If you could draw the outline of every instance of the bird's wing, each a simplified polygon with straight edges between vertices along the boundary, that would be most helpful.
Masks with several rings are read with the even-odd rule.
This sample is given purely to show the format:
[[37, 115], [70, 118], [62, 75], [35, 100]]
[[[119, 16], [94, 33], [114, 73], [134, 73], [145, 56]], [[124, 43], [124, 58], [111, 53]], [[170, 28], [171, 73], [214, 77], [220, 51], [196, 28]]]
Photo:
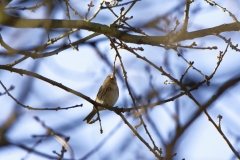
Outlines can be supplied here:
[[101, 97], [99, 96], [102, 95], [103, 90], [102, 87], [103, 86], [101, 86], [98, 91], [96, 98], [96, 99]]

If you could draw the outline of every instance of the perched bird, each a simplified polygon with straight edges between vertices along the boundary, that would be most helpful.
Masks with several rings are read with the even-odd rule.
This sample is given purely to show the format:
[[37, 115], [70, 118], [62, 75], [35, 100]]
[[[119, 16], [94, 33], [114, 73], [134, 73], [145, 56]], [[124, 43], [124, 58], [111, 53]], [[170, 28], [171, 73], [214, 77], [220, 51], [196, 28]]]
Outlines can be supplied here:
[[[119, 91], [116, 78], [114, 74], [111, 74], [107, 76], [99, 90], [96, 97], [95, 101], [102, 104], [106, 105], [110, 107], [114, 107], [113, 106], [116, 102], [119, 96]], [[94, 105], [93, 108], [91, 112], [89, 114], [83, 121], [87, 120], [85, 121], [88, 123], [90, 123], [91, 120], [97, 112], [97, 110]], [[104, 108], [99, 106], [98, 105], [98, 110], [104, 110]]]

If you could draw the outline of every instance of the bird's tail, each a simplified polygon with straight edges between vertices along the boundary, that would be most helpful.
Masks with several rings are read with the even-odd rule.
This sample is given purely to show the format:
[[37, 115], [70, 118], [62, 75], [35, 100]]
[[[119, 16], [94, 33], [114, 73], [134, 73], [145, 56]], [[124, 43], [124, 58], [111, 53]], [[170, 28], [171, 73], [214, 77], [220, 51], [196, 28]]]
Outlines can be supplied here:
[[97, 112], [93, 109], [88, 115], [88, 116], [85, 117], [83, 121], [87, 120], [85, 121], [88, 123], [89, 125], [89, 123], [96, 113]]

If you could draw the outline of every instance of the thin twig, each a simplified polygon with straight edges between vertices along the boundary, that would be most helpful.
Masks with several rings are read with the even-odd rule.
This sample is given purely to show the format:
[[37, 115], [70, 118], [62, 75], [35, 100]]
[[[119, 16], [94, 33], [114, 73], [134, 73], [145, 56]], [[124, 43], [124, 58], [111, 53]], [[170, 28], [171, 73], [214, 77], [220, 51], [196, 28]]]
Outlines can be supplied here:
[[130, 3], [134, 3], [138, 1], [142, 1], [140, 0], [134, 0], [132, 1], [120, 4], [113, 5], [111, 6], [103, 7], [100, 9], [106, 9], [110, 7], [113, 8], [114, 7], [118, 7], [126, 5]]
[[111, 45], [115, 50], [120, 62], [124, 76], [125, 83], [128, 89], [129, 93], [130, 96], [134, 105], [135, 106], [136, 106], [135, 102], [135, 98], [134, 98], [129, 86], [127, 78], [127, 73], [124, 66], [120, 55], [113, 41], [110, 37], [108, 37], [111, 42]]
[[[8, 92], [11, 91], [15, 88], [12, 84], [7, 90], [5, 86], [5, 88], [3, 87], [5, 91], [6, 92], [1, 93], [0, 91], [0, 96], [10, 93]], [[1, 81], [0, 80], [0, 82], [1, 82]]]
[[[69, 11], [69, 6], [70, 6], [68, 2], [68, 0], [64, 0], [64, 1], [66, 5], [66, 16], [67, 16], [70, 21], [71, 19]], [[69, 33], [67, 36], [69, 44], [72, 48], [74, 50], [78, 51], [78, 46], [76, 46], [72, 45], [70, 38], [70, 37]], [[72, 28], [70, 28], [69, 31], [72, 31]]]
[[[231, 143], [222, 131], [213, 120], [206, 110], [207, 109], [203, 109], [203, 111], [207, 117], [208, 119], [214, 126], [223, 138], [227, 143], [231, 150], [234, 152], [235, 156], [239, 158], [240, 160], [240, 156], [239, 154], [235, 149]], [[190, 99], [192, 99], [195, 104], [201, 109], [203, 108], [201, 104], [200, 106], [200, 104], [194, 97], [190, 92], [188, 95]]]
[[95, 18], [102, 8], [102, 6], [104, 2], [105, 1], [102, 1], [99, 6], [99, 7], [95, 12], [91, 18], [87, 19], [87, 18], [86, 16], [86, 21], [89, 22], [93, 19]]
[[75, 15], [79, 16], [80, 19], [84, 19], [84, 17], [79, 14], [69, 3], [69, 2], [65, 0], [66, 5], [69, 6], [69, 7], [73, 12]]
[[240, 49], [236, 47], [238, 47], [238, 44], [234, 45], [233, 45], [231, 41], [228, 41], [230, 40], [225, 37], [221, 35], [217, 35], [219, 34], [215, 35], [217, 36], [223, 40], [227, 43], [229, 43], [230, 47], [234, 50], [238, 52], [240, 52]]
[[6, 43], [3, 41], [1, 34], [0, 35], [0, 46], [4, 47], [5, 49], [9, 51], [11, 56], [17, 53], [19, 54], [26, 55], [24, 56], [28, 55], [32, 55], [32, 53], [27, 51], [22, 51], [16, 50], [12, 48]]
[[[128, 83], [127, 77], [127, 73], [124, 66], [120, 55], [116, 46], [115, 45], [113, 40], [109, 37], [108, 37], [111, 42], [111, 45], [115, 50], [120, 62], [121, 66], [124, 76], [125, 83], [127, 87], [128, 91], [133, 103], [135, 109], [140, 119], [140, 123], [139, 125], [143, 124], [145, 130], [150, 139], [153, 144], [154, 148], [156, 149], [158, 148], [155, 143], [150, 133], [147, 128], [147, 126], [144, 121], [142, 117], [142, 115], [136, 107], [135, 98], [134, 98]], [[131, 127], [130, 127], [131, 129], [133, 128]]]
[[122, 14], [120, 15], [122, 16], [120, 16], [112, 23], [109, 25], [111, 26], [117, 23], [122, 17], [126, 15], [135, 4], [138, 0], [133, 1], [132, 3], [126, 11]]
[[98, 107], [93, 106], [96, 108], [97, 112], [97, 118], [99, 122], [100, 128], [100, 132], [102, 135], [103, 131], [101, 121], [100, 114], [98, 108]]
[[209, 50], [215, 50], [219, 48], [217, 46], [207, 47], [196, 47], [197, 45], [194, 41], [191, 45], [187, 45], [185, 46], [181, 45], [178, 43], [171, 45], [170, 44], [170, 48], [178, 47], [183, 48], [194, 49]]
[[7, 70], [12, 71], [10, 72], [15, 72], [21, 75], [25, 74], [26, 75], [31, 76], [44, 81], [49, 83], [55, 86], [57, 86], [62, 89], [73, 94], [78, 96], [86, 100], [94, 105], [105, 106], [101, 104], [96, 102], [90, 98], [85, 95], [81, 93], [71, 89], [63, 85], [62, 84], [47, 78], [43, 76], [36, 73], [31, 72], [26, 70], [19, 69], [5, 66], [6, 65], [0, 65], [0, 69]]
[[122, 124], [123, 124], [121, 120], [115, 127], [115, 128], [112, 129], [109, 134], [105, 136], [105, 138], [101, 140], [102, 141], [97, 144], [95, 144], [93, 149], [88, 152], [88, 153], [83, 156], [84, 157], [79, 158], [79, 160], [83, 160], [88, 159], [90, 156], [95, 155], [93, 153], [97, 152], [103, 145], [107, 143], [108, 139], [109, 141], [110, 139], [114, 134], [115, 133], [119, 130]]
[[221, 121], [223, 117], [220, 115], [217, 116], [218, 120], [218, 126], [221, 131]]
[[143, 145], [144, 143], [146, 147], [147, 145], [147, 147], [155, 156], [156, 157], [159, 159], [161, 159], [161, 156], [157, 154], [153, 148], [151, 148], [151, 147], [138, 133], [131, 125], [126, 119], [123, 114], [119, 113], [117, 113], [122, 119], [127, 126], [133, 131], [134, 135], [138, 137], [141, 142], [142, 140]]
[[168, 34], [170, 37], [176, 30], [178, 25], [180, 24], [178, 20], [176, 20], [175, 27], [174, 26], [173, 30], [171, 30]]
[[184, 15], [184, 21], [182, 29], [182, 32], [187, 32], [187, 29], [189, 17], [190, 4], [192, 3], [192, 0], [186, 0], [185, 8]]
[[33, 12], [35, 11], [42, 6], [45, 6], [47, 1], [43, 1], [43, 2], [39, 4], [35, 4], [34, 6], [28, 7], [12, 7], [4, 8], [4, 10], [20, 10], [24, 11], [25, 10], [29, 10]]
[[[12, 48], [3, 41], [1, 35], [0, 36], [0, 44], [7, 50], [12, 54], [10, 55], [15, 54], [19, 54], [24, 55], [28, 57], [30, 57], [34, 59], [46, 57], [52, 56], [57, 54], [64, 50], [65, 50], [71, 47], [71, 45], [65, 45], [53, 51], [49, 52], [42, 53], [40, 54], [36, 54], [35, 50], [34, 52], [32, 52], [16, 50]], [[90, 35], [85, 37], [86, 38], [83, 38], [72, 43], [72, 45], [77, 45], [83, 43], [84, 43], [88, 40], [92, 38], [100, 35], [100, 33], [94, 33]], [[52, 44], [55, 40], [52, 41], [52, 38], [49, 43], [48, 41], [45, 45], [47, 45]], [[60, 37], [56, 38], [59, 39], [60, 39]], [[66, 36], [68, 35], [63, 35]]]
[[188, 71], [192, 66], [194, 62], [192, 61], [193, 62], [189, 61], [189, 64], [184, 73], [181, 77], [180, 82], [181, 84], [184, 77], [187, 73]]
[[51, 135], [63, 146], [68, 150], [72, 160], [73, 158], [74, 160], [74, 156], [73, 151], [71, 147], [72, 146], [69, 146], [67, 142], [68, 142], [69, 138], [69, 137], [63, 135], [63, 134], [55, 132], [54, 130], [49, 127], [42, 121], [36, 116], [33, 118], [42, 125], [42, 127], [46, 129], [47, 130], [47, 134], [50, 135]]
[[173, 48], [175, 52], [176, 52], [178, 56], [182, 58], [183, 60], [195, 70], [203, 76], [203, 77], [206, 81], [207, 85], [209, 85], [209, 83], [206, 75], [204, 74], [198, 69], [194, 67], [192, 62], [191, 61], [187, 62], [189, 61], [183, 57], [180, 53], [177, 48]]
[[228, 13], [232, 18], [234, 22], [239, 22], [235, 16], [234, 14], [233, 14], [225, 8], [223, 8], [223, 7], [219, 5], [215, 2], [211, 0], [204, 0], [212, 6], [217, 6], [219, 8], [224, 12]]
[[82, 104], [69, 107], [63, 107], [65, 108], [60, 107], [54, 108], [36, 108], [28, 106], [25, 105], [20, 102], [14, 97], [10, 94], [8, 89], [4, 86], [4, 85], [0, 80], [0, 83], [4, 89], [5, 91], [8, 95], [9, 96], [18, 104], [21, 106], [30, 110], [56, 110], [54, 111], [63, 110], [67, 110], [72, 108], [81, 107], [84, 105]]
[[223, 59], [224, 56], [227, 52], [228, 48], [230, 44], [231, 38], [230, 40], [229, 38], [228, 43], [226, 47], [224, 52], [220, 51], [218, 57], [217, 56], [218, 60], [217, 65], [212, 73], [212, 74], [207, 77], [209, 81], [213, 76], [214, 76]]
[[28, 58], [29, 57], [25, 56], [17, 60], [12, 63], [8, 64], [5, 65], [11, 67], [12, 67], [17, 64], [20, 63]]

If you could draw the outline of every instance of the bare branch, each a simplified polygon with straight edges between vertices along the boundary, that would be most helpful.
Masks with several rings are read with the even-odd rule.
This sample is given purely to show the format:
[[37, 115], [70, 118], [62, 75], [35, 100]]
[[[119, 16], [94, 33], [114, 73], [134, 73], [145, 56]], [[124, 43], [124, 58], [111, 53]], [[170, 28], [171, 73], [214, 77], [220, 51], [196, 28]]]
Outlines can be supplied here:
[[18, 104], [21, 106], [30, 110], [56, 110], [54, 111], [63, 110], [67, 110], [72, 108], [81, 107], [84, 105], [82, 104], [69, 107], [61, 108], [63, 107], [51, 108], [36, 108], [28, 106], [25, 105], [20, 102], [9, 93], [9, 89], [6, 89], [6, 88], [0, 80], [0, 83], [5, 90], [8, 95]]
[[239, 22], [235, 16], [234, 14], [233, 14], [225, 8], [223, 8], [223, 7], [219, 5], [215, 2], [211, 0], [204, 0], [212, 6], [217, 6], [219, 8], [224, 12], [228, 13], [232, 18], [234, 22]]
[[[115, 28], [104, 25], [103, 25], [96, 23], [88, 22], [81, 20], [60, 20], [38, 19], [30, 19], [32, 20], [26, 19], [18, 18], [7, 15], [4, 13], [0, 13], [4, 15], [2, 15], [2, 19], [0, 19], [0, 24], [7, 26], [11, 26], [17, 28], [39, 28], [43, 27], [44, 28], [48, 26], [51, 28], [77, 28], [84, 29], [95, 32], [98, 32], [98, 34], [103, 34], [110, 37], [114, 37], [125, 42], [129, 42], [137, 44], [146, 44], [159, 46], [161, 44], [167, 44], [175, 42], [177, 42], [185, 40], [190, 40], [196, 38], [204, 37], [206, 36], [219, 34], [223, 32], [232, 31], [239, 31], [240, 29], [240, 22], [231, 23], [229, 24], [225, 24], [214, 27], [186, 33], [182, 34], [181, 33], [177, 33], [173, 35], [161, 36], [142, 36], [132, 35], [125, 32], [120, 31]], [[9, 19], [15, 22], [19, 22], [14, 25], [10, 23]]]

